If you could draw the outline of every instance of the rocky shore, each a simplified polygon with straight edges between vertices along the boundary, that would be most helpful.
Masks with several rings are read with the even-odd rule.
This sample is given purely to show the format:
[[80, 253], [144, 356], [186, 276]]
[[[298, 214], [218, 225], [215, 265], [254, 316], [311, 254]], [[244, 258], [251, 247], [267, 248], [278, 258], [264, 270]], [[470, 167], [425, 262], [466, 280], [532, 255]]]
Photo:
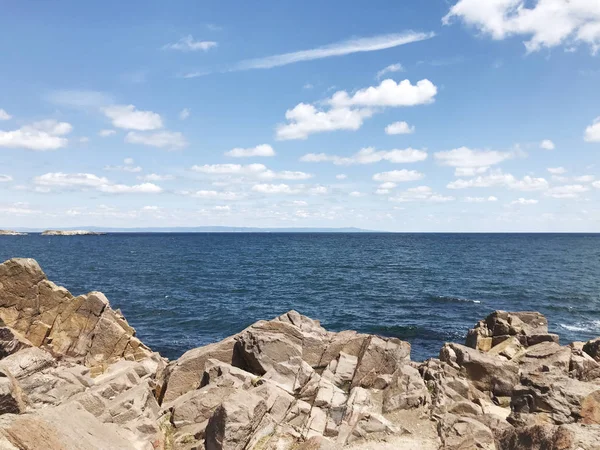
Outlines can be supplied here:
[[26, 233], [25, 233], [9, 230], [0, 230], [0, 236], [23, 236], [28, 234]]
[[106, 233], [88, 231], [86, 230], [44, 230], [41, 234], [45, 236], [94, 236], [105, 235]]
[[12, 259], [0, 266], [0, 449], [85, 450], [89, 449], [324, 450], [347, 448], [357, 450], [428, 449], [466, 450], [471, 449], [504, 450], [522, 449], [585, 450], [600, 449], [600, 339], [560, 346], [558, 335], [548, 333], [547, 319], [537, 312], [494, 312], [467, 332], [466, 345], [446, 343], [438, 357], [421, 363], [410, 361], [410, 344], [398, 339], [362, 334], [352, 331], [328, 332], [316, 321], [292, 311], [269, 321], [261, 321], [220, 342], [190, 350], [174, 362], [167, 360], [141, 343], [119, 310], [113, 310], [103, 293], [95, 292], [75, 297], [50, 281], [33, 259]]

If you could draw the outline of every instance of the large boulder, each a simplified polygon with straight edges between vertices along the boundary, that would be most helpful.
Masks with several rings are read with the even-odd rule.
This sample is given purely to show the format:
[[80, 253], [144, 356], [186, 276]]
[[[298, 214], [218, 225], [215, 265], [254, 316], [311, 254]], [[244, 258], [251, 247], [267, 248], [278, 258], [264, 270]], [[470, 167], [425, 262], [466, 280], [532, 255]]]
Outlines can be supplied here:
[[521, 384], [515, 387], [511, 402], [512, 414], [510, 420], [515, 424], [519, 425], [528, 423], [532, 421], [543, 421], [560, 425], [580, 421], [587, 424], [600, 424], [600, 385], [580, 381], [559, 373], [545, 372], [528, 373], [521, 378]]
[[440, 353], [440, 360], [463, 370], [466, 376], [473, 384], [477, 389], [490, 392], [497, 396], [508, 396], [512, 395], [513, 387], [519, 383], [519, 369], [517, 364], [513, 362], [500, 357], [492, 356], [477, 350], [458, 344], [445, 344]]
[[498, 446], [498, 450], [520, 450], [524, 449], [533, 450], [598, 450], [600, 447], [600, 426], [588, 426], [576, 424], [562, 425], [558, 426], [547, 424], [539, 424], [523, 427], [507, 429], [500, 434], [497, 442]]
[[151, 353], [135, 336], [135, 331], [118, 311], [113, 310], [105, 296], [97, 291], [76, 297], [72, 296], [69, 291], [50, 282], [34, 259], [10, 259], [0, 265], [0, 317], [7, 326], [21, 334], [35, 346], [46, 348], [55, 355], [76, 358], [97, 371], [101, 371], [109, 364], [121, 358], [134, 359], [143, 359]]
[[201, 384], [207, 362], [212, 359], [231, 364], [233, 360], [233, 349], [236, 342], [234, 336], [219, 342], [190, 350], [185, 353], [177, 360], [173, 362], [167, 367], [165, 376], [164, 389], [159, 397], [159, 401], [167, 403], [188, 392], [199, 388]]
[[477, 324], [474, 328], [469, 330], [466, 341], [466, 346], [483, 351], [488, 351], [496, 345], [512, 336], [516, 336], [524, 346], [533, 345], [545, 341], [553, 341], [558, 343], [558, 336], [554, 335], [548, 334], [548, 323], [546, 318], [541, 314], [537, 312], [521, 311], [523, 312], [509, 312], [497, 310], [493, 312]]
[[583, 347], [583, 351], [590, 356], [595, 360], [600, 363], [600, 337], [597, 338], [589, 341], [585, 343]]

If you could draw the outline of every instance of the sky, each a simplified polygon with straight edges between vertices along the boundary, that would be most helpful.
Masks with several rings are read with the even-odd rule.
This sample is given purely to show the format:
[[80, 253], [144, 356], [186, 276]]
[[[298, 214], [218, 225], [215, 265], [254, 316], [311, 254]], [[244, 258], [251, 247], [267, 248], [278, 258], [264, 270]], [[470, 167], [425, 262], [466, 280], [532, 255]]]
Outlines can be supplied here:
[[0, 5], [0, 228], [236, 226], [267, 227], [351, 227], [398, 232], [475, 231], [600, 232], [600, 3], [596, 0], [455, 0], [252, 2], [202, 1], [50, 2], [5, 0]]

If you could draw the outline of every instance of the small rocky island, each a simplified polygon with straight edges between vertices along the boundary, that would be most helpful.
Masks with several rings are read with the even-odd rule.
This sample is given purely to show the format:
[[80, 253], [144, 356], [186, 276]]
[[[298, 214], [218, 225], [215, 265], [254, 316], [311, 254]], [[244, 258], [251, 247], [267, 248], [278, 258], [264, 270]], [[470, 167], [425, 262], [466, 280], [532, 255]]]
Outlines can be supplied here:
[[0, 230], [0, 236], [24, 236], [28, 234], [26, 233], [25, 233], [9, 230]]
[[41, 233], [44, 236], [94, 236], [105, 235], [106, 233], [99, 232], [95, 232], [83, 230], [46, 230]]
[[189, 350], [176, 361], [168, 361], [142, 343], [120, 312], [113, 309], [100, 291], [77, 296], [49, 281], [34, 259], [13, 259], [0, 264], [0, 424], [0, 449], [90, 450], [95, 449], [146, 450], [330, 450], [346, 448], [356, 450], [478, 449], [493, 450], [591, 450], [600, 448], [600, 339], [560, 345], [558, 335], [549, 333], [546, 317], [536, 312], [493, 312], [467, 333], [466, 344], [446, 343], [438, 357], [422, 362], [410, 361], [410, 344], [401, 340], [348, 331], [330, 332], [311, 319], [292, 310], [270, 321], [261, 321], [220, 342]]

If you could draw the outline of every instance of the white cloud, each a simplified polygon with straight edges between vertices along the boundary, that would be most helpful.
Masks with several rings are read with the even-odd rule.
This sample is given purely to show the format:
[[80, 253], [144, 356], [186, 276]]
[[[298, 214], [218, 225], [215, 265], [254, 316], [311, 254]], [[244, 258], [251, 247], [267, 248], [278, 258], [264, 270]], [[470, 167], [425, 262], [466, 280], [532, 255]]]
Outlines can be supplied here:
[[98, 132], [98, 135], [101, 137], [108, 137], [116, 134], [116, 131], [112, 129], [103, 129]]
[[148, 194], [155, 194], [163, 192], [162, 188], [152, 183], [142, 183], [144, 184], [134, 185], [130, 186], [130, 185], [117, 184], [103, 185], [98, 188], [102, 192], [117, 194], [139, 193]]
[[546, 150], [553, 150], [555, 149], [555, 145], [552, 140], [547, 139], [540, 141], [540, 148]]
[[510, 205], [533, 205], [538, 203], [538, 200], [534, 199], [530, 199], [520, 198], [516, 200], [515, 200], [510, 203]]
[[299, 161], [308, 162], [332, 162], [336, 165], [370, 164], [382, 161], [387, 161], [393, 163], [411, 163], [423, 161], [427, 159], [427, 152], [410, 148], [402, 150], [400, 149], [395, 149], [387, 151], [377, 151], [372, 147], [368, 147], [362, 149], [355, 154], [349, 157], [344, 157], [322, 153], [310, 153], [301, 157]]
[[[434, 154], [435, 159], [442, 165], [461, 169], [456, 172], [470, 177], [476, 173], [485, 172], [490, 166], [498, 164], [512, 157], [512, 153], [487, 150], [476, 150], [465, 147], [462, 147], [451, 150], [438, 152]], [[468, 169], [478, 169], [473, 172]]]
[[290, 123], [283, 125], [279, 125], [276, 130], [276, 136], [278, 140], [306, 139], [311, 134], [330, 131], [341, 130], [358, 130], [362, 125], [364, 119], [372, 116], [373, 112], [368, 109], [333, 108], [326, 111], [317, 110], [315, 106], [309, 104], [301, 103], [292, 109], [286, 111], [285, 117]]
[[590, 183], [595, 180], [595, 176], [591, 175], [583, 175], [581, 176], [572, 177], [574, 181], [580, 183]]
[[497, 198], [494, 196], [490, 196], [488, 197], [466, 197], [465, 196], [464, 201], [468, 203], [475, 203], [492, 202], [496, 202]]
[[361, 52], [368, 52], [381, 50], [395, 47], [432, 38], [436, 34], [432, 33], [423, 33], [408, 32], [400, 34], [392, 34], [382, 35], [366, 38], [358, 38], [320, 47], [313, 49], [241, 61], [232, 70], [267, 69], [282, 66], [299, 62], [351, 54]]
[[12, 176], [3, 174], [0, 174], [0, 182], [9, 182], [13, 180]]
[[181, 120], [185, 120], [190, 116], [191, 112], [192, 111], [188, 108], [184, 108], [179, 114], [179, 119]]
[[314, 175], [299, 171], [272, 171], [262, 164], [250, 164], [246, 165], [234, 164], [215, 164], [213, 165], [196, 165], [191, 168], [193, 171], [210, 175], [235, 175], [253, 178], [266, 179], [303, 180], [308, 179]]
[[362, 89], [356, 92], [351, 96], [345, 91], [339, 91], [334, 94], [328, 102], [335, 108], [354, 106], [371, 107], [396, 107], [411, 106], [432, 103], [437, 93], [437, 87], [430, 81], [426, 79], [420, 80], [414, 85], [407, 79], [397, 83], [393, 80], [387, 79], [381, 82], [379, 86]]
[[80, 137], [79, 140], [80, 143], [85, 144], [89, 142], [90, 141], [89, 137]]
[[377, 173], [373, 175], [373, 180], [380, 182], [395, 182], [393, 183], [403, 182], [414, 181], [422, 179], [424, 175], [418, 171], [402, 169], [403, 170], [397, 170], [385, 172]]
[[399, 63], [395, 63], [397, 64], [392, 64], [377, 72], [376, 77], [377, 79], [381, 79], [385, 74], [399, 72], [403, 72], [404, 70], [403, 66]]
[[502, 40], [512, 36], [526, 36], [525, 46], [528, 52], [532, 52], [565, 44], [568, 49], [579, 44], [588, 44], [594, 53], [600, 48], [600, 3], [594, 0], [533, 0], [529, 1], [521, 0], [459, 0], [443, 19], [443, 24], [448, 24], [455, 17], [461, 19], [467, 24], [476, 28], [483, 33], [489, 35], [496, 40]]
[[276, 136], [278, 140], [306, 139], [310, 134], [329, 131], [342, 130], [357, 130], [362, 126], [364, 119], [369, 118], [376, 112], [373, 108], [382, 107], [388, 107], [411, 106], [433, 102], [438, 89], [430, 81], [425, 79], [413, 86], [408, 79], [396, 84], [393, 80], [383, 80], [379, 86], [359, 90], [351, 96], [346, 91], [338, 91], [327, 102], [331, 108], [327, 110], [321, 110], [311, 104], [301, 103], [286, 112], [288, 123], [279, 125], [276, 130]]
[[34, 184], [42, 188], [41, 192], [49, 192], [51, 188], [68, 189], [95, 189], [102, 192], [119, 194], [117, 193], [158, 193], [163, 192], [161, 188], [151, 183], [146, 183], [132, 186], [112, 183], [107, 178], [88, 173], [74, 173], [72, 174], [59, 172], [45, 174], [34, 178]]
[[395, 182], [384, 182], [386, 183], [382, 183], [379, 187], [379, 189], [389, 190], [394, 188], [398, 186], [397, 185]]
[[133, 165], [133, 160], [129, 164], [126, 159], [125, 161], [125, 165], [123, 166], [118, 166], [108, 165], [104, 167], [104, 170], [113, 171], [120, 171], [132, 173], [138, 173], [142, 171], [142, 167]]
[[140, 133], [132, 131], [128, 132], [125, 138], [125, 142], [133, 144], [139, 144], [161, 148], [178, 149], [182, 148], [188, 145], [187, 141], [181, 132], [172, 132], [167, 130], [150, 133]]
[[256, 175], [265, 171], [268, 169], [262, 164], [251, 164], [247, 165], [233, 164], [215, 164], [213, 165], [196, 165], [192, 166], [191, 170], [201, 173], [215, 175]]
[[179, 40], [178, 42], [165, 45], [163, 49], [183, 51], [183, 52], [196, 51], [207, 51], [217, 46], [217, 42], [211, 41], [202, 41], [194, 40], [193, 35], [187, 35]]
[[85, 173], [75, 173], [71, 174], [60, 172], [55, 172], [53, 173], [48, 173], [34, 178], [34, 183], [39, 186], [66, 188], [80, 187], [89, 188], [98, 188], [101, 186], [110, 184], [109, 180], [104, 177], [99, 177], [93, 174]]
[[185, 191], [181, 192], [181, 194], [197, 198], [211, 200], [219, 200], [232, 201], [241, 199], [245, 197], [245, 195], [241, 193], [234, 192], [228, 191], [204, 190], [199, 190], [197, 191]]
[[6, 121], [11, 119], [12, 117], [11, 115], [7, 113], [4, 109], [0, 108], [0, 121]]
[[600, 189], [600, 181], [595, 181], [597, 182], [592, 183], [592, 185], [595, 189], [596, 188]]
[[553, 187], [546, 192], [546, 196], [547, 195], [551, 197], [560, 199], [565, 198], [577, 198], [581, 194], [590, 191], [588, 187], [581, 185], [565, 185], [563, 186]]
[[28, 150], [40, 151], [55, 150], [64, 147], [68, 144], [68, 139], [62, 136], [70, 133], [73, 128], [69, 123], [52, 120], [46, 120], [27, 125], [13, 131], [0, 131], [0, 147], [30, 149]]
[[137, 178], [142, 181], [155, 182], [162, 181], [166, 181], [173, 180], [175, 176], [169, 175], [161, 175], [152, 173], [146, 175], [138, 176]]
[[134, 105], [113, 105], [101, 109], [103, 112], [112, 122], [113, 126], [118, 128], [142, 131], [146, 131], [158, 129], [163, 127], [162, 119], [160, 115], [151, 111], [137, 111]]
[[489, 169], [489, 167], [456, 167], [455, 170], [454, 175], [457, 177], [471, 177], [487, 172]]
[[286, 184], [257, 184], [252, 187], [252, 191], [268, 194], [296, 194], [301, 191], [292, 187]]
[[36, 210], [31, 208], [28, 203], [20, 202], [16, 202], [18, 203], [14, 203], [7, 205], [0, 205], [0, 213], [7, 215], [22, 216], [26, 216], [38, 214], [42, 211]]
[[590, 126], [586, 127], [584, 139], [587, 142], [600, 142], [600, 117], [597, 117]]
[[312, 195], [324, 195], [328, 193], [329, 191], [327, 187], [323, 186], [316, 186], [308, 189], [308, 193]]
[[354, 197], [361, 197], [365, 196], [365, 194], [358, 191], [353, 191], [349, 193], [349, 196]]
[[135, 163], [134, 159], [130, 157], [128, 157], [124, 159], [124, 164], [131, 165]]
[[496, 170], [487, 175], [480, 176], [470, 179], [458, 179], [448, 184], [446, 188], [453, 189], [461, 189], [478, 187], [483, 188], [498, 186], [502, 186], [511, 189], [524, 191], [545, 190], [549, 188], [549, 183], [543, 178], [536, 178], [529, 176], [525, 176], [521, 180], [510, 174], [506, 174], [499, 170]]
[[399, 202], [423, 202], [442, 203], [456, 200], [451, 196], [445, 196], [435, 193], [429, 186], [420, 186], [418, 187], [408, 189], [399, 193], [395, 196], [389, 198], [390, 201]]
[[555, 168], [547, 168], [547, 171], [550, 173], [554, 175], [561, 175], [567, 172], [565, 168], [563, 167], [557, 167]]
[[235, 148], [225, 153], [226, 156], [239, 158], [246, 157], [266, 157], [275, 156], [275, 151], [270, 145], [266, 144], [262, 144], [255, 147], [249, 148]]
[[411, 134], [415, 132], [415, 126], [410, 126], [407, 122], [403, 121], [398, 121], [386, 126], [385, 130], [386, 134], [391, 135]]
[[346, 174], [337, 174], [336, 177], [336, 179], [340, 180], [344, 180], [348, 177], [347, 176]]

